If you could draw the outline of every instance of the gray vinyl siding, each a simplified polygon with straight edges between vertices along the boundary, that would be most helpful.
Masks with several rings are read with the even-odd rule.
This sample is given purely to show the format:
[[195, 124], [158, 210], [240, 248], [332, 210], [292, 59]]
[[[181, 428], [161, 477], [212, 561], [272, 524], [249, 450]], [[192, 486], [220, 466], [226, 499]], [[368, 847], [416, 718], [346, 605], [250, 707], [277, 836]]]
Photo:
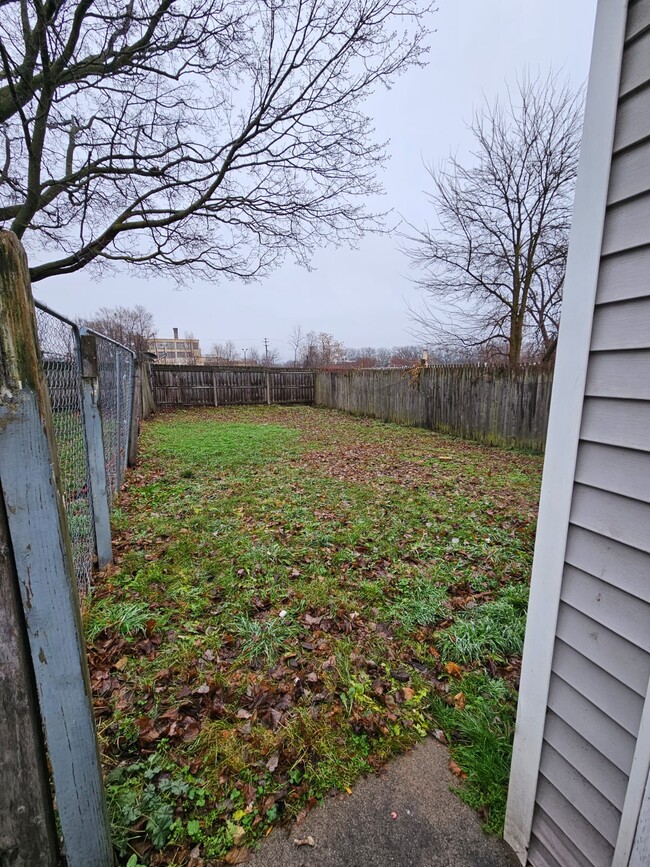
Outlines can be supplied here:
[[650, 675], [650, 0], [630, 2], [598, 288], [583, 409], [545, 730], [529, 857], [532, 867], [609, 867], [613, 856]]

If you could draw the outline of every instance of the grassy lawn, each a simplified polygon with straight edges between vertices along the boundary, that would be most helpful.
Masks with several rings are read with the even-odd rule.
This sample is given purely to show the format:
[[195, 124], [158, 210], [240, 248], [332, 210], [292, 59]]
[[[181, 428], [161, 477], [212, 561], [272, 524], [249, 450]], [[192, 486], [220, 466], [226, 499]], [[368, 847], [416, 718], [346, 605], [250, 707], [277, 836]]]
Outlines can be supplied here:
[[114, 516], [116, 564], [100, 576], [84, 612], [91, 662], [91, 672], [115, 841], [125, 865], [188, 864], [191, 852], [205, 863], [241, 863], [247, 849], [276, 823], [306, 810], [332, 791], [347, 791], [359, 776], [378, 767], [428, 733], [449, 744], [460, 791], [494, 833], [502, 827], [542, 458], [488, 448], [433, 434], [313, 408], [247, 407], [164, 414], [143, 427], [141, 467], [130, 475]]

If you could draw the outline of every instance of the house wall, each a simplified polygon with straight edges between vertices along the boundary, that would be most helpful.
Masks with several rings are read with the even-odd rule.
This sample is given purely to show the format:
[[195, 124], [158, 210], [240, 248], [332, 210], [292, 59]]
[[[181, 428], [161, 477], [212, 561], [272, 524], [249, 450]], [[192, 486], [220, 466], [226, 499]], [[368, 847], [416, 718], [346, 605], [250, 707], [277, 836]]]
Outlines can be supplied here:
[[[650, 676], [650, 0], [633, 0], [627, 7], [617, 107], [583, 398], [575, 407], [581, 418], [572, 482], [564, 551], [543, 730], [527, 858], [533, 867], [604, 867], [627, 864], [640, 804], [639, 782], [647, 778], [647, 732], [640, 736]], [[513, 765], [511, 784], [516, 790], [521, 757]], [[509, 807], [512, 834], [517, 810], [512, 801]], [[541, 609], [531, 604], [529, 621], [541, 615]], [[561, 440], [563, 431], [556, 425], [549, 435]]]

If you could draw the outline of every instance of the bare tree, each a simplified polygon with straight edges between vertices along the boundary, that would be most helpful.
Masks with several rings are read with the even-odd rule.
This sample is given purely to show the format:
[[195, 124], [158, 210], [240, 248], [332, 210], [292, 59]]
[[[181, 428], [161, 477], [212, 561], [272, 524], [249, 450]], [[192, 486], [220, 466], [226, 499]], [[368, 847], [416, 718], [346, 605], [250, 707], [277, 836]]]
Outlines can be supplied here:
[[213, 344], [210, 353], [210, 358], [216, 363], [231, 363], [239, 359], [239, 352], [232, 340], [227, 340], [224, 344], [218, 343]]
[[399, 346], [393, 347], [390, 359], [390, 366], [399, 367], [412, 367], [420, 363], [423, 357], [423, 348], [416, 346], [408, 345], [406, 346]]
[[380, 225], [380, 216], [369, 211], [364, 199], [379, 190], [375, 172], [387, 156], [385, 146], [374, 141], [371, 120], [363, 113], [363, 99], [381, 85], [389, 86], [398, 74], [425, 61], [425, 0], [232, 0], [143, 0], [121, 4], [106, 0], [6, 0], [0, 20], [1, 221], [13, 230], [40, 261], [31, 268], [32, 280], [72, 273], [93, 263], [99, 270], [121, 262], [155, 271], [167, 269], [179, 280], [179, 268], [250, 278], [259, 275], [289, 254], [304, 263], [317, 245], [350, 241]]
[[121, 343], [136, 352], [146, 352], [149, 348], [149, 341], [155, 337], [155, 327], [153, 315], [142, 305], [137, 305], [131, 308], [120, 306], [112, 308], [102, 307], [90, 318], [82, 320], [82, 324]]
[[417, 281], [427, 295], [422, 310], [411, 312], [419, 328], [443, 346], [474, 347], [490, 344], [492, 354], [497, 350], [510, 365], [518, 364], [527, 337], [547, 350], [555, 338], [566, 259], [582, 119], [582, 97], [551, 75], [540, 80], [523, 79], [504, 104], [487, 105], [476, 115], [470, 127], [475, 139], [474, 163], [468, 168], [452, 158], [444, 169], [429, 171], [435, 187], [429, 199], [437, 215], [438, 227], [417, 230], [407, 239], [406, 252], [422, 275]]
[[342, 343], [334, 338], [331, 333], [310, 331], [306, 335], [303, 346], [302, 364], [306, 367], [316, 367], [329, 366], [342, 363], [345, 359], [345, 349]]
[[293, 350], [293, 365], [298, 366], [298, 359], [304, 340], [304, 333], [301, 324], [297, 323], [293, 325], [289, 338], [289, 344]]

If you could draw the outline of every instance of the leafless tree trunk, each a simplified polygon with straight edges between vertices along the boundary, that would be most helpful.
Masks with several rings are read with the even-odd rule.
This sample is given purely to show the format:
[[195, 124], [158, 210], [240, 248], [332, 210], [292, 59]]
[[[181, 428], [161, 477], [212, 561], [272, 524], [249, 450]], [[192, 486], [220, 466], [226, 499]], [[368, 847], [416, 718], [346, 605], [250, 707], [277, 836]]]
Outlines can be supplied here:
[[122, 263], [157, 272], [166, 269], [181, 281], [183, 269], [249, 278], [262, 274], [289, 254], [306, 263], [313, 248], [328, 241], [350, 241], [381, 225], [380, 215], [368, 210], [364, 199], [379, 189], [375, 171], [386, 158], [385, 147], [373, 141], [371, 120], [363, 113], [363, 98], [410, 67], [423, 64], [427, 31], [422, 22], [427, 0], [149, 0], [122, 4], [107, 0], [6, 0], [0, 20], [0, 221], [13, 230], [42, 262], [31, 267], [31, 281], [71, 273], [92, 264], [100, 271]]
[[426, 293], [422, 309], [411, 312], [419, 329], [439, 345], [472, 348], [488, 345], [492, 356], [496, 347], [510, 365], [518, 364], [526, 340], [539, 344], [542, 353], [551, 344], [557, 331], [579, 150], [583, 99], [550, 75], [544, 79], [523, 79], [504, 105], [498, 102], [479, 111], [471, 125], [476, 146], [474, 164], [466, 168], [453, 158], [442, 170], [430, 170], [435, 190], [429, 197], [439, 225], [416, 230], [407, 237], [406, 252], [422, 276], [415, 281]]
[[304, 342], [304, 333], [301, 324], [295, 323], [289, 337], [289, 344], [293, 350], [293, 363], [294, 367], [298, 367], [298, 357]]

